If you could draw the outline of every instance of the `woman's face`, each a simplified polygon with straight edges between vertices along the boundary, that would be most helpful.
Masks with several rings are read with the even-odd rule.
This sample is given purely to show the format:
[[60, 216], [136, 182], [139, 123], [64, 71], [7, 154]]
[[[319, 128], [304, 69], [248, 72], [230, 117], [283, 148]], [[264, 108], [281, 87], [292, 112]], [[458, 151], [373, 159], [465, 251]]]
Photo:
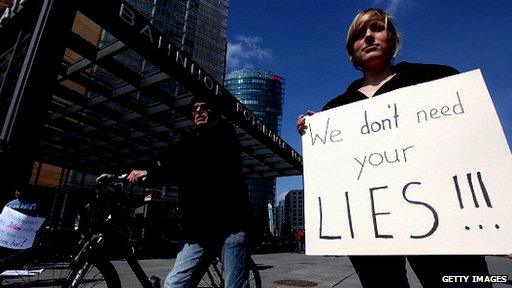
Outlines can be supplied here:
[[353, 56], [356, 64], [364, 70], [369, 67], [376, 66], [390, 65], [390, 61], [392, 57], [392, 53], [391, 48], [388, 43], [389, 34], [383, 21], [370, 21], [369, 23], [360, 29], [358, 37], [354, 44], [353, 50], [354, 52]]

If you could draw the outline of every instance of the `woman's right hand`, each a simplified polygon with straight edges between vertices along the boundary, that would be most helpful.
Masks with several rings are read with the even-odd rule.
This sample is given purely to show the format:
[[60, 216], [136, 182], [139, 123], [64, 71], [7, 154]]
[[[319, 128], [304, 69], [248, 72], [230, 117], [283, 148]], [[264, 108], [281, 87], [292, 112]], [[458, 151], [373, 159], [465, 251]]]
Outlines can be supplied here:
[[132, 183], [136, 183], [137, 181], [143, 177], [146, 177], [148, 173], [147, 172], [146, 170], [132, 170], [129, 175], [128, 174], [127, 180]]
[[307, 111], [306, 115], [302, 114], [298, 116], [297, 121], [297, 130], [298, 132], [301, 136], [304, 135], [307, 128], [307, 126], [305, 123], [305, 115], [310, 116], [314, 114], [315, 114], [315, 112], [311, 110], [307, 110]]

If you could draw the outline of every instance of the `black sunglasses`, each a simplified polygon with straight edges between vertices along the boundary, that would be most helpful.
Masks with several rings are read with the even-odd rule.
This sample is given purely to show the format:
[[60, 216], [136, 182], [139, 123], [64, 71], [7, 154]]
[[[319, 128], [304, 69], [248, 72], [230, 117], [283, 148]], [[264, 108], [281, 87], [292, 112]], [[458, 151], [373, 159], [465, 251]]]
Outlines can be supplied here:
[[209, 108], [207, 104], [205, 103], [197, 103], [192, 106], [192, 113], [196, 113], [197, 111], [197, 109], [205, 110], [209, 110]]

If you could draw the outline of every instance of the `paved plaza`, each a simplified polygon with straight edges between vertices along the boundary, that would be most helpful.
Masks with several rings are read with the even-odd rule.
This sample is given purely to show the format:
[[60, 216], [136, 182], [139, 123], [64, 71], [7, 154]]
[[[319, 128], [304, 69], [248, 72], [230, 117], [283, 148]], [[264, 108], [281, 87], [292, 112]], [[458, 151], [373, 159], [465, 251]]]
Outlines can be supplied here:
[[[269, 254], [253, 255], [253, 258], [258, 266], [261, 274], [263, 287], [270, 288], [301, 287], [299, 286], [288, 286], [275, 284], [276, 281], [283, 280], [299, 280], [317, 283], [316, 287], [357, 288], [362, 287], [347, 257], [307, 256], [303, 254], [291, 253], [278, 253], [276, 254]], [[142, 260], [141, 262], [147, 273], [160, 277], [163, 281], [175, 259], [155, 259], [153, 260]], [[487, 261], [492, 275], [508, 275], [509, 279], [512, 279], [512, 261], [503, 257], [487, 257]], [[126, 263], [117, 260], [115, 263], [123, 283], [123, 287], [141, 287], [138, 283]], [[408, 266], [409, 271], [408, 275], [411, 284], [411, 288], [421, 288], [421, 286], [411, 270]], [[495, 284], [494, 288], [501, 288], [512, 287], [503, 284]]]

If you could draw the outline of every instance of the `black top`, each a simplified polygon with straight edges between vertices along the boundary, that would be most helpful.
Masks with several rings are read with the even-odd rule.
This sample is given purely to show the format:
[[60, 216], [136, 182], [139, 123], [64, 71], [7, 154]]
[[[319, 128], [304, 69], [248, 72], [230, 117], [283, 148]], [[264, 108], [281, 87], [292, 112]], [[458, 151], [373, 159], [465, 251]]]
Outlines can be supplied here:
[[[449, 66], [442, 65], [402, 62], [392, 67], [392, 70], [397, 74], [378, 89], [374, 95], [375, 96], [392, 91], [396, 89], [418, 84], [439, 79], [460, 73], [457, 70]], [[353, 81], [344, 93], [331, 100], [324, 106], [322, 110], [326, 110], [369, 98], [361, 92], [357, 90], [363, 86], [364, 78]]]
[[168, 182], [175, 179], [178, 183], [180, 208], [183, 216], [183, 232], [185, 240], [194, 241], [213, 239], [224, 236], [230, 233], [246, 230], [249, 221], [250, 209], [249, 199], [241, 162], [241, 149], [235, 129], [231, 124], [219, 120], [206, 127], [200, 127], [192, 134], [184, 135], [172, 149], [168, 155], [163, 155], [158, 163], [147, 171], [151, 181]]

